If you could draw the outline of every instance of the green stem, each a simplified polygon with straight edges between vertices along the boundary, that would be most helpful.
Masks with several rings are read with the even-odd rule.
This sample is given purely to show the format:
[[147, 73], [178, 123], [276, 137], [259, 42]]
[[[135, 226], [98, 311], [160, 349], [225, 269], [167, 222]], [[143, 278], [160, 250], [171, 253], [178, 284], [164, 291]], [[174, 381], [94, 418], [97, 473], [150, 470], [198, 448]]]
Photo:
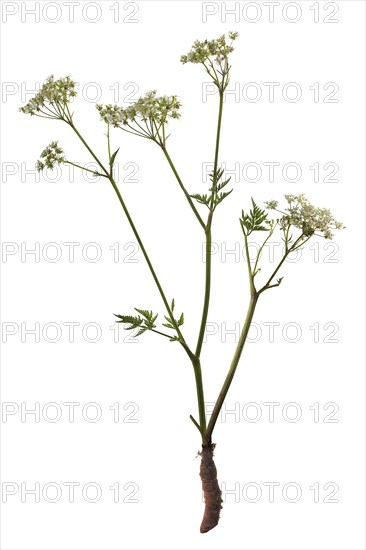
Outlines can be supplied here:
[[219, 98], [220, 96], [219, 105], [219, 110], [217, 127], [216, 144], [215, 153], [215, 157], [214, 164], [217, 169], [219, 150], [220, 138], [221, 128], [222, 118], [223, 106], [224, 94], [223, 90], [219, 90]]
[[[167, 300], [159, 280], [156, 274], [149, 257], [131, 217], [112, 175], [107, 170], [72, 123], [69, 124], [95, 160], [106, 174], [113, 187], [126, 216], [128, 220], [142, 252], [144, 256], [154, 280], [157, 286], [167, 311], [173, 322], [174, 319], [173, 313]], [[185, 341], [183, 336], [176, 322], [174, 323], [175, 329], [180, 339], [181, 344], [191, 359], [193, 355]]]
[[[214, 160], [213, 179], [213, 186], [216, 186], [217, 182], [215, 184], [215, 180], [217, 169], [219, 152], [220, 138], [222, 119], [224, 92], [221, 88], [219, 91], [220, 100], [219, 101], [219, 112], [218, 117], [216, 137], [215, 156]], [[214, 189], [212, 193], [211, 204], [211, 210], [213, 209], [214, 193]]]
[[171, 337], [171, 335], [164, 333], [154, 329], [149, 329], [150, 331], [158, 334], [168, 338], [170, 339]]
[[[260, 258], [264, 247], [273, 234], [275, 226], [269, 231], [269, 233], [267, 237], [264, 241], [260, 248], [259, 248], [256, 259], [253, 269], [253, 276], [255, 276]], [[286, 246], [286, 252], [287, 250], [287, 244]], [[276, 224], [277, 226], [277, 221]]]
[[201, 353], [208, 315], [210, 299], [211, 283], [211, 273], [212, 237], [211, 230], [213, 215], [213, 206], [215, 182], [218, 164], [219, 150], [221, 129], [223, 105], [223, 99], [224, 97], [223, 90], [220, 90], [220, 98], [216, 137], [213, 177], [213, 184], [211, 206], [206, 226], [204, 226], [206, 239], [206, 259], [205, 282], [205, 291], [203, 309], [198, 339], [195, 353], [196, 359], [192, 361], [194, 369], [196, 381], [197, 397], [199, 410], [201, 430], [205, 432], [205, 437], [202, 436], [202, 443], [206, 444], [211, 441], [211, 433], [207, 437], [206, 428], [206, 419], [203, 388], [201, 367], [199, 358]]
[[109, 164], [111, 161], [111, 156], [110, 139], [110, 125], [108, 122], [107, 127], [107, 136], [108, 150], [108, 154]]
[[254, 283], [254, 278], [253, 271], [251, 265], [249, 253], [249, 249], [248, 244], [247, 235], [242, 225], [241, 226], [244, 237], [245, 249], [247, 264], [248, 274], [250, 286], [250, 290], [252, 294], [256, 292], [255, 286]]
[[211, 285], [211, 277], [212, 235], [211, 230], [213, 215], [213, 205], [215, 180], [218, 164], [219, 150], [221, 130], [223, 103], [224, 94], [222, 90], [220, 90], [220, 98], [215, 147], [215, 151], [213, 175], [213, 187], [210, 211], [205, 229], [206, 241], [206, 253], [205, 292], [202, 316], [198, 339], [195, 354], [199, 358], [201, 353], [206, 326], [209, 308]]
[[[172, 320], [174, 319], [173, 314], [168, 301], [165, 295], [159, 280], [156, 274], [146, 250], [144, 246], [134, 223], [124, 202], [120, 192], [113, 178], [110, 175], [109, 179], [117, 196], [127, 218], [129, 223], [138, 243], [147, 263], [154, 280], [156, 284], [167, 311]], [[184, 342], [183, 336], [178, 326], [176, 324], [175, 329], [180, 339]]]
[[285, 253], [283, 257], [269, 279], [268, 280], [266, 284], [260, 289], [259, 294], [269, 288], [271, 282], [283, 264], [286, 259], [288, 255], [288, 253]]
[[211, 228], [213, 212], [210, 212], [205, 233], [206, 235], [206, 246], [205, 259], [206, 263], [205, 278], [205, 291], [203, 309], [199, 333], [195, 354], [199, 358], [201, 353], [206, 326], [209, 308], [210, 297], [211, 283], [211, 277], [212, 241]]
[[206, 418], [205, 409], [204, 394], [202, 378], [202, 371], [200, 362], [199, 358], [192, 358], [192, 363], [194, 370], [196, 386], [198, 406], [199, 412], [199, 422], [202, 432], [206, 433]]
[[69, 124], [79, 138], [87, 149], [91, 155], [99, 165], [105, 173], [108, 178], [110, 177], [110, 173], [109, 172], [104, 166], [89, 146], [76, 128], [73, 124], [74, 123], [69, 123]]
[[190, 419], [191, 419], [193, 423], [199, 431], [200, 432], [202, 437], [202, 441], [203, 445], [207, 445], [207, 438], [205, 433], [201, 428], [201, 427], [197, 421], [196, 421], [192, 415], [190, 415]]
[[300, 236], [293, 244], [290, 248], [286, 247], [285, 253], [283, 257], [274, 271], [266, 283], [259, 292], [259, 294], [268, 289], [268, 288], [272, 288], [274, 286], [278, 286], [277, 284], [275, 285], [270, 286], [270, 284], [273, 279], [278, 272], [281, 267], [289, 254], [294, 251], [301, 247], [312, 237], [307, 237], [304, 241], [302, 233]]
[[205, 224], [197, 210], [189, 194], [185, 188], [183, 183], [165, 147], [160, 144], [159, 144], [164, 153], [165, 156], [178, 182], [185, 195], [187, 200], [191, 207], [195, 215], [203, 229], [205, 229]]
[[255, 293], [251, 295], [246, 317], [239, 341], [236, 349], [227, 375], [221, 390], [214, 407], [206, 432], [206, 436], [210, 439], [216, 423], [219, 414], [229, 389], [236, 371], [247, 337], [251, 324], [258, 299], [260, 293]]
[[83, 167], [72, 162], [67, 160], [66, 162], [65, 160], [65, 164], [69, 164], [82, 170], [84, 170], [93, 174], [94, 176], [107, 177], [105, 174], [101, 174], [97, 172], [87, 168]]

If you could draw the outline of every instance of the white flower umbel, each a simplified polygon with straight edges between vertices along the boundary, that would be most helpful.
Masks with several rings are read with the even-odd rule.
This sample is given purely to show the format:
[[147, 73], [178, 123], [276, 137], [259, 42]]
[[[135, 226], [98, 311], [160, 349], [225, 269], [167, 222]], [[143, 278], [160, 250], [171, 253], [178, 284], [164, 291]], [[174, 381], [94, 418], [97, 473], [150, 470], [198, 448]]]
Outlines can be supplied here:
[[53, 141], [43, 150], [40, 156], [41, 158], [37, 162], [36, 167], [39, 172], [44, 170], [44, 168], [54, 169], [55, 166], [67, 162], [63, 152], [62, 148], [58, 146], [58, 141]]
[[116, 128], [119, 128], [139, 136], [150, 139], [165, 147], [167, 138], [165, 128], [170, 119], [180, 119], [180, 113], [181, 103], [177, 96], [157, 96], [156, 89], [148, 92], [134, 103], [126, 108], [120, 106], [108, 104], [104, 106], [100, 104], [96, 105], [102, 120]]
[[224, 34], [217, 39], [201, 41], [197, 40], [193, 43], [191, 50], [185, 55], [180, 56], [182, 64], [190, 63], [203, 65], [206, 71], [212, 79], [215, 84], [220, 90], [224, 91], [229, 83], [229, 73], [231, 67], [228, 60], [229, 56], [234, 50], [233, 43], [240, 34], [237, 32], [228, 32], [229, 44]]
[[283, 229], [292, 226], [301, 230], [304, 239], [312, 235], [320, 236], [329, 239], [333, 239], [333, 230], [344, 228], [343, 224], [336, 220], [329, 209], [316, 207], [311, 204], [304, 194], [296, 195], [298, 196], [286, 194], [284, 196], [287, 202], [288, 206], [282, 211], [277, 208], [279, 202], [275, 201], [269, 201], [265, 203], [267, 209], [279, 212], [284, 215], [278, 221]]
[[68, 76], [55, 80], [53, 75], [50, 75], [42, 86], [39, 92], [24, 106], [19, 109], [22, 113], [45, 118], [63, 120], [70, 123], [73, 119], [69, 109], [69, 103], [72, 97], [76, 97], [77, 93], [75, 89], [75, 82]]

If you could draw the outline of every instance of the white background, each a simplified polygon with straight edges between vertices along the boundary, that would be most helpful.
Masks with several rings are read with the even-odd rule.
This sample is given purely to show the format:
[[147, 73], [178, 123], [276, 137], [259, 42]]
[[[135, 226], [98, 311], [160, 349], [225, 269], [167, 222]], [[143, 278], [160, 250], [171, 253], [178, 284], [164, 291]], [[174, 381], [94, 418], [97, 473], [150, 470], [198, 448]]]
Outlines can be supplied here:
[[[28, 12], [37, 2], [2, 2], [3, 243], [14, 243], [14, 255], [3, 256], [2, 326], [19, 328], [3, 345], [2, 400], [17, 407], [54, 402], [62, 409], [61, 420], [51, 423], [46, 408], [38, 423], [31, 414], [22, 423], [20, 412], [2, 418], [2, 480], [20, 488], [2, 507], [1, 545], [5, 549], [364, 549], [364, 433], [363, 292], [364, 148], [364, 3], [360, 1], [329, 3], [305, 1], [277, 6], [271, 23], [267, 3], [236, 2], [237, 16], [224, 14], [224, 3], [209, 3], [215, 13], [204, 20], [202, 2], [137, 2], [138, 11], [121, 1], [118, 22], [114, 22], [117, 2], [76, 3], [73, 24], [66, 2], [38, 3], [39, 22]], [[121, 102], [138, 87], [133, 99], [155, 87], [161, 94], [178, 94], [183, 101], [182, 120], [173, 124], [168, 148], [190, 193], [205, 192], [201, 162], [212, 162], [218, 97], [202, 98], [206, 77], [198, 66], [181, 66], [179, 59], [195, 39], [214, 38], [231, 29], [240, 31], [232, 61], [231, 85], [240, 95], [228, 94], [224, 110], [220, 158], [229, 168], [254, 162], [262, 166], [262, 177], [255, 183], [233, 178], [234, 192], [218, 209], [213, 228], [214, 254], [210, 330], [221, 329], [208, 338], [202, 355], [206, 402], [215, 401], [235, 347], [235, 335], [221, 332], [243, 322], [248, 298], [246, 264], [225, 249], [243, 248], [238, 217], [253, 195], [257, 201], [280, 199], [283, 193], [305, 193], [314, 204], [329, 207], [348, 228], [336, 234], [334, 246], [303, 251], [301, 261], [285, 265], [283, 286], [263, 294], [255, 315], [257, 343], [248, 343], [227, 400], [227, 408], [239, 411], [220, 418], [214, 436], [219, 481], [237, 493], [226, 495], [219, 526], [206, 535], [198, 534], [203, 508], [196, 455], [201, 441], [188, 415], [197, 415], [193, 370], [182, 349], [157, 335], [147, 334], [138, 342], [114, 342], [113, 313], [131, 313], [136, 306], [164, 314], [162, 304], [140, 252], [127, 261], [135, 240], [112, 189], [104, 181], [88, 183], [80, 170], [71, 183], [67, 169], [53, 183], [28, 172], [50, 140], [58, 139], [69, 160], [88, 163], [91, 159], [66, 125], [22, 115], [16, 109], [34, 94], [23, 95], [52, 73], [57, 77], [69, 74], [81, 85], [75, 108], [75, 123], [97, 153], [106, 161], [105, 127], [99, 120], [92, 91], [102, 90], [101, 102]], [[179, 312], [185, 312], [184, 334], [193, 347], [197, 335], [203, 297], [202, 233], [159, 149], [150, 142], [114, 130], [113, 148], [120, 146], [120, 188], [170, 300], [174, 296]], [[53, 482], [63, 489], [60, 501], [51, 504], [52, 490], [36, 504], [31, 494], [21, 503], [21, 482], [28, 488]], [[62, 331], [58, 342], [50, 343], [53, 329], [37, 343], [29, 333], [22, 342], [21, 322], [24, 329], [56, 322]], [[289, 161], [301, 165], [302, 175], [298, 182], [285, 181], [280, 172]], [[99, 502], [86, 502], [80, 490], [91, 481], [103, 490]], [[82, 338], [82, 327], [97, 322], [103, 333], [94, 344]], [[288, 82], [295, 82], [303, 93], [297, 102], [286, 101], [281, 92]], [[103, 417], [93, 424], [80, 411], [89, 402], [97, 402]], [[82, 258], [82, 248], [94, 241], [103, 253], [99, 262]], [[281, 492], [287, 483], [296, 483], [302, 492], [298, 502], [288, 502]], [[242, 92], [249, 82], [256, 83], [263, 95], [254, 103]], [[47, 242], [59, 245], [63, 255], [56, 263], [47, 259]], [[327, 162], [338, 164], [337, 182], [324, 183]], [[138, 164], [137, 183], [121, 181], [129, 170], [125, 163]], [[39, 242], [41, 253], [39, 262], [30, 254], [22, 262], [21, 249], [34, 247]], [[273, 183], [263, 162], [281, 163]], [[122, 502], [132, 492], [127, 483], [138, 484], [137, 503]], [[333, 88], [322, 88], [331, 82], [340, 86], [331, 103], [323, 101]], [[75, 502], [70, 503], [65, 482], [76, 482]], [[65, 402], [80, 403], [71, 424]], [[74, 262], [69, 262], [66, 242], [77, 243]], [[74, 344], [69, 342], [67, 323], [77, 322]], [[114, 504], [111, 486], [120, 483], [121, 501]], [[278, 82], [273, 101], [269, 101], [267, 82]], [[112, 404], [120, 403], [120, 422], [113, 422]], [[120, 243], [120, 260], [114, 263], [111, 245]], [[302, 417], [296, 422], [287, 420], [297, 411], [287, 403], [296, 403]], [[320, 181], [316, 183], [310, 165], [320, 164]], [[268, 402], [276, 403], [274, 421], [270, 423]], [[279, 483], [270, 503], [268, 482]], [[319, 403], [320, 421], [314, 422], [313, 403]], [[314, 483], [320, 484], [320, 502], [314, 502]], [[336, 502], [324, 502], [337, 484]], [[278, 323], [271, 343], [267, 324]], [[319, 101], [314, 101], [313, 84], [319, 82]], [[262, 492], [257, 502], [250, 502], [258, 485]], [[313, 324], [319, 323], [319, 342], [315, 342]], [[119, 84], [119, 97], [109, 88]], [[257, 423], [247, 421], [260, 411]], [[338, 332], [325, 342], [337, 324]], [[127, 414], [139, 409], [128, 423]], [[327, 15], [339, 22], [324, 22]], [[317, 8], [320, 22], [313, 22]]]

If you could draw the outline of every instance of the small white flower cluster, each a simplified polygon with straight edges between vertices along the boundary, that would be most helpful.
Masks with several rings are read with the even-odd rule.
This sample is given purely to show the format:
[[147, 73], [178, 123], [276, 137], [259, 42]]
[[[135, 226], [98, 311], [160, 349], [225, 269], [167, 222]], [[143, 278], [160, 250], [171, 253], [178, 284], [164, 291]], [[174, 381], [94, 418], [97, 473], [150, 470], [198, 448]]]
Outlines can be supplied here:
[[140, 98], [133, 104], [125, 108], [114, 105], [96, 105], [102, 119], [115, 127], [119, 127], [131, 123], [142, 121], [149, 124], [154, 124], [158, 127], [163, 124], [167, 123], [169, 118], [177, 119], [181, 117], [179, 111], [181, 103], [176, 96], [157, 96], [156, 90], [147, 92], [146, 95]]
[[289, 226], [293, 226], [301, 229], [303, 235], [306, 237], [316, 234], [327, 239], [333, 238], [333, 230], [343, 229], [344, 225], [336, 220], [328, 208], [317, 208], [310, 203], [303, 193], [299, 195], [284, 195], [288, 205], [284, 213], [277, 208], [279, 202], [272, 200], [265, 203], [267, 209], [278, 211], [284, 215], [279, 221], [281, 228], [285, 228]]
[[38, 172], [42, 171], [45, 168], [53, 169], [57, 164], [62, 164], [66, 162], [66, 159], [63, 152], [62, 148], [58, 146], [58, 141], [53, 141], [43, 150], [40, 156], [42, 160], [38, 160], [36, 166]]
[[228, 37], [231, 41], [231, 43], [227, 43], [225, 35], [220, 36], [218, 39], [201, 41], [197, 40], [193, 43], [192, 49], [185, 55], [181, 55], [181, 61], [183, 64], [190, 63], [198, 64], [200, 63], [205, 64], [208, 59], [213, 58], [218, 65], [221, 65], [221, 62], [227, 59], [230, 53], [234, 51], [232, 43], [238, 37], [239, 33], [237, 32], [229, 32]]
[[64, 109], [71, 98], [76, 96], [75, 83], [69, 76], [55, 80], [53, 75], [50, 75], [42, 86], [39, 92], [24, 106], [19, 109], [22, 113], [41, 116], [40, 113], [44, 116], [51, 118], [62, 118], [64, 114]]

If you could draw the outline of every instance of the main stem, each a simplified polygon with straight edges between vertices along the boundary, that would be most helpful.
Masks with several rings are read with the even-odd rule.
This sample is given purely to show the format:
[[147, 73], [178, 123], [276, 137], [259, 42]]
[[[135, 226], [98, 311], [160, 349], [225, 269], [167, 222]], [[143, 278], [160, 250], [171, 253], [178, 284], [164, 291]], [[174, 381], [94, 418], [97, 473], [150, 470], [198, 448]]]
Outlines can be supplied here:
[[201, 353], [206, 326], [209, 308], [211, 285], [211, 271], [212, 237], [211, 229], [213, 213], [210, 211], [208, 218], [205, 234], [206, 239], [205, 250], [205, 286], [204, 301], [199, 334], [195, 354], [199, 358]]
[[[195, 354], [191, 358], [192, 364], [194, 369], [199, 413], [199, 428], [202, 435], [202, 440], [203, 444], [208, 444], [209, 439], [204, 435], [206, 431], [206, 419], [202, 373], [200, 358], [206, 326], [209, 308], [211, 285], [211, 269], [212, 237], [211, 230], [213, 214], [213, 201], [210, 210], [206, 224], [204, 223], [182, 181], [169, 154], [168, 153], [164, 144], [159, 144], [177, 180], [202, 228], [204, 229], [206, 238], [206, 258], [205, 281], [205, 289], [203, 309]], [[220, 98], [216, 137], [213, 176], [215, 179], [217, 173], [220, 141], [222, 117], [224, 94], [224, 89], [219, 89]], [[213, 186], [215, 185], [215, 181], [213, 181]]]
[[[203, 445], [211, 445], [211, 433], [207, 438], [206, 423], [206, 418], [204, 396], [202, 382], [202, 375], [200, 362], [200, 358], [207, 321], [210, 300], [211, 284], [211, 273], [212, 235], [211, 230], [213, 215], [213, 203], [212, 203], [205, 228], [206, 244], [205, 292], [203, 308], [200, 327], [195, 354], [197, 359], [196, 366], [193, 362], [195, 372], [197, 393], [198, 405], [200, 417], [200, 426], [205, 435], [202, 439]], [[221, 128], [224, 95], [222, 90], [220, 90], [220, 98], [216, 137], [213, 177], [214, 179], [217, 172], [219, 151]], [[212, 198], [215, 195], [212, 190]], [[213, 178], [213, 186], [215, 181]]]
[[[206, 241], [206, 254], [205, 259], [206, 263], [205, 294], [200, 329], [195, 354], [195, 355], [200, 358], [206, 326], [209, 308], [211, 285], [211, 275], [212, 235], [211, 230], [213, 215], [213, 202], [212, 202], [210, 211], [205, 229]], [[217, 126], [214, 163], [213, 178], [214, 178], [217, 171], [222, 119], [224, 92], [220, 88], [220, 95], [219, 110]], [[212, 193], [212, 197], [214, 197], [214, 193]], [[215, 180], [213, 179], [213, 186]]]
[[259, 296], [260, 295], [256, 292], [251, 294], [251, 296], [246, 317], [239, 341], [236, 349], [227, 375], [213, 410], [206, 432], [207, 437], [211, 438], [217, 419], [227, 394], [236, 371], [247, 337], [251, 324]]
[[[204, 394], [202, 376], [202, 371], [199, 357], [192, 359], [192, 363], [194, 370], [196, 385], [197, 399], [198, 403], [199, 415], [199, 423], [202, 433], [206, 433], [206, 416], [205, 409]], [[202, 436], [202, 443], [205, 444], [206, 442], [206, 438]]]

